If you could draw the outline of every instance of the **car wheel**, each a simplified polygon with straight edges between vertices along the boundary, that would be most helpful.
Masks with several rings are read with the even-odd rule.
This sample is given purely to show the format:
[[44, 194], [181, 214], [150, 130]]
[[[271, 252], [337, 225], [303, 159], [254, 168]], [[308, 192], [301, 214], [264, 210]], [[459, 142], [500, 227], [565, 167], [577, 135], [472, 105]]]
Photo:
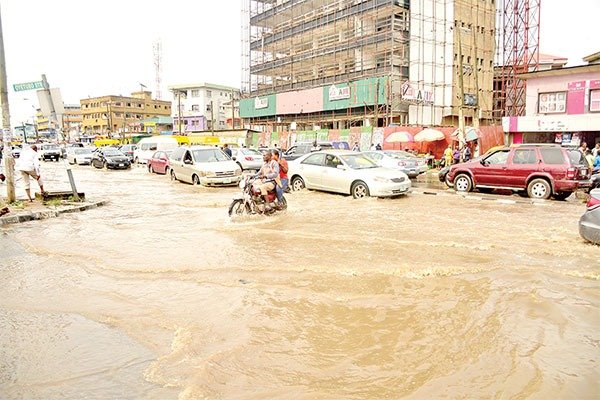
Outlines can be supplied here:
[[77, 160], [75, 159], [74, 158], [73, 163], [68, 163], [71, 164], [77, 164]]
[[153, 171], [154, 173], [153, 168], [151, 163], [148, 163], [148, 171], [149, 173], [153, 173]]
[[354, 199], [368, 197], [370, 196], [368, 187], [365, 182], [359, 181], [353, 184], [351, 188], [351, 193]]
[[134, 161], [135, 164], [138, 165], [139, 165], [139, 159], [137, 156]]
[[103, 168], [106, 169], [108, 169], [108, 165], [106, 161], [103, 163]]
[[172, 181], [176, 181], [177, 180], [176, 175], [174, 170], [171, 170], [170, 175]]
[[292, 179], [291, 186], [292, 190], [297, 191], [301, 190], [305, 188], [305, 184], [302, 178], [298, 176], [297, 176]]
[[195, 173], [192, 177], [192, 181], [194, 185], [200, 185], [200, 180], [199, 178]]
[[472, 189], [472, 183], [471, 179], [468, 175], [464, 174], [460, 174], [454, 178], [454, 189], [459, 192], [470, 192]]
[[530, 198], [539, 199], [548, 199], [551, 195], [551, 188], [549, 182], [544, 179], [537, 178], [532, 180], [529, 184], [527, 188], [527, 192]]
[[240, 162], [236, 162], [236, 163], [240, 168], [243, 172], [244, 170], [244, 169], [241, 163]]
[[452, 188], [453, 186], [453, 185], [450, 181], [447, 173], [444, 178], [444, 182], [448, 188]]
[[167, 166], [166, 168], [165, 166], [165, 170], [164, 174], [169, 174], [170, 170], [171, 169]]
[[563, 201], [567, 199], [572, 193], [573, 192], [568, 191], [567, 192], [563, 192], [557, 193], [552, 195], [552, 198], [556, 200]]

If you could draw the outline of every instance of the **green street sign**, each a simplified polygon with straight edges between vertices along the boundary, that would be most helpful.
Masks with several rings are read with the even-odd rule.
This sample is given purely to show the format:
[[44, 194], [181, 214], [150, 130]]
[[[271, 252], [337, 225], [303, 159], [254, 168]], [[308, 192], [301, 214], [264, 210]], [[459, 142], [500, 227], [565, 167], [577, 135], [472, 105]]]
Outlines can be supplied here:
[[22, 91], [34, 90], [39, 89], [43, 89], [43, 82], [41, 81], [33, 81], [35, 82], [30, 82], [14, 84], [13, 88], [15, 92]]

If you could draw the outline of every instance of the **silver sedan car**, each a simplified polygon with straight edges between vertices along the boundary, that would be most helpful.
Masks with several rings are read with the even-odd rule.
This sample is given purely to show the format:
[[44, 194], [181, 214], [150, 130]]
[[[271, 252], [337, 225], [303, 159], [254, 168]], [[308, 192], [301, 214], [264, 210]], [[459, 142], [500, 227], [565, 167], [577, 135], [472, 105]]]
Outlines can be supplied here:
[[428, 170], [427, 163], [425, 159], [417, 157], [407, 152], [399, 150], [385, 150], [381, 151], [366, 151], [362, 153], [371, 159], [380, 166], [387, 168], [396, 169], [406, 173], [410, 178], [414, 178]]
[[357, 152], [338, 150], [327, 150], [306, 154], [296, 160], [289, 162], [288, 176], [290, 180], [290, 185], [293, 190], [299, 190], [303, 188], [350, 194], [355, 198], [360, 198], [369, 196], [380, 197], [389, 197], [407, 194], [411, 186], [411, 182], [405, 173], [398, 171], [380, 167], [367, 157]]
[[77, 165], [91, 164], [93, 149], [85, 147], [69, 147], [66, 151], [66, 156], [69, 164], [79, 164]]
[[242, 170], [257, 170], [261, 168], [263, 163], [263, 154], [259, 151], [255, 149], [243, 148], [232, 148], [232, 160], [236, 162]]

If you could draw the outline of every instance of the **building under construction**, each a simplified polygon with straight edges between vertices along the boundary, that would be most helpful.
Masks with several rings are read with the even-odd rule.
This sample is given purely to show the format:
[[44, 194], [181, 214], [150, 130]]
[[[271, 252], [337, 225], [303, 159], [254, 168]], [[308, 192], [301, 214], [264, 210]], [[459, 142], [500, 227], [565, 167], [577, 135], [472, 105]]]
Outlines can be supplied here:
[[492, 97], [496, 28], [496, 6], [492, 0], [243, 0], [242, 78], [244, 97], [240, 105], [240, 113], [246, 124], [262, 130], [308, 130], [318, 128], [344, 129], [358, 126], [419, 125], [458, 125], [459, 111], [464, 113], [468, 125], [472, 119], [485, 121], [491, 119], [493, 106]]

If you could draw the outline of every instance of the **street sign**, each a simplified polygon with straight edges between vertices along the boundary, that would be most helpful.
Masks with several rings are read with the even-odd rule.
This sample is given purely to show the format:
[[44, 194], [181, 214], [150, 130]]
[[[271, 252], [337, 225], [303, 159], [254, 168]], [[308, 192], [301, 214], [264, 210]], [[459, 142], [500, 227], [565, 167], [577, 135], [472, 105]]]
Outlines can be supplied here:
[[14, 84], [13, 88], [15, 92], [22, 91], [34, 90], [39, 89], [43, 89], [43, 85], [42, 81], [33, 81], [35, 82], [30, 82]]

